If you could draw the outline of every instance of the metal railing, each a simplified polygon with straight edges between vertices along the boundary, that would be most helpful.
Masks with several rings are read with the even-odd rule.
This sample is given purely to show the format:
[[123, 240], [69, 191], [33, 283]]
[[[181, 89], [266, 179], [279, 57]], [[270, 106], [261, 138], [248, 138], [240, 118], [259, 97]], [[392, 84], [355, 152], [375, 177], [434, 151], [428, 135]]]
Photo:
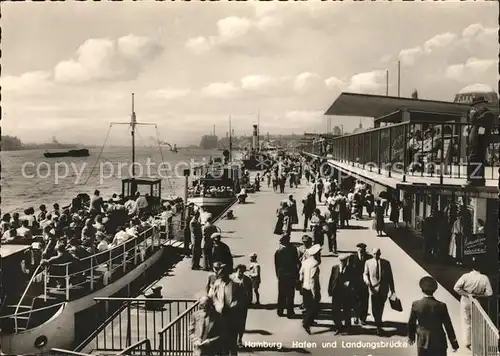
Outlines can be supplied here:
[[[47, 293], [64, 295], [65, 300], [69, 300], [81, 297], [105, 286], [112, 282], [113, 278], [119, 278], [128, 272], [133, 267], [138, 265], [143, 262], [157, 250], [161, 248], [161, 244], [159, 230], [158, 226], [152, 226], [135, 237], [128, 240], [117, 246], [82, 259], [77, 262], [73, 262], [62, 264], [54, 264], [46, 268], [44, 287], [45, 296]], [[70, 294], [72, 290], [77, 290], [79, 287], [84, 289], [81, 295], [74, 297]]]
[[120, 356], [122, 355], [135, 356], [150, 356], [154, 353], [152, 353], [151, 343], [149, 339], [144, 339], [128, 347], [116, 355]]
[[[467, 168], [470, 164], [467, 154], [469, 136], [464, 133], [471, 127], [467, 123], [445, 122], [447, 123], [424, 122], [414, 123], [406, 122], [388, 126], [380, 127], [357, 133], [326, 139], [321, 142], [315, 142], [310, 153], [321, 155], [330, 155], [334, 160], [377, 173], [389, 176], [401, 177], [405, 181], [408, 176], [415, 176], [438, 177], [441, 181], [445, 178], [467, 178]], [[499, 143], [493, 139], [498, 133], [498, 127], [493, 129], [487, 151], [485, 169], [485, 179], [498, 179], [498, 171], [492, 167], [499, 167]]]
[[182, 355], [191, 354], [193, 351], [193, 344], [190, 338], [190, 329], [192, 317], [195, 311], [199, 310], [199, 303], [196, 302], [165, 327], [159, 332], [159, 349], [160, 355]]
[[92, 355], [63, 349], [56, 348], [52, 348], [49, 353], [49, 356], [92, 356]]
[[471, 347], [473, 356], [499, 356], [499, 331], [483, 308], [478, 300], [472, 297], [469, 297], [471, 304]]
[[[95, 298], [95, 325], [101, 325], [74, 350], [80, 352], [101, 351], [121, 351], [146, 339], [150, 342], [151, 350], [157, 353], [160, 349], [161, 341], [160, 333], [163, 329], [197, 304], [197, 300], [189, 299], [145, 298]], [[110, 315], [106, 320], [102, 320], [102, 315]]]

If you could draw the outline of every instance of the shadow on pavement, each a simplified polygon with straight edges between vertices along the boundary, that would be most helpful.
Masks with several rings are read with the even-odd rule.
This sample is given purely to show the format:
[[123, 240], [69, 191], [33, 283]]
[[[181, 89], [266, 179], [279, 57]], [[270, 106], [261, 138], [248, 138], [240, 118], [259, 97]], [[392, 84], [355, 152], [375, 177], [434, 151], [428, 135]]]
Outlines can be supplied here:
[[266, 330], [262, 330], [258, 329], [256, 330], [245, 330], [245, 334], [256, 334], [268, 336], [272, 335], [272, 333]]

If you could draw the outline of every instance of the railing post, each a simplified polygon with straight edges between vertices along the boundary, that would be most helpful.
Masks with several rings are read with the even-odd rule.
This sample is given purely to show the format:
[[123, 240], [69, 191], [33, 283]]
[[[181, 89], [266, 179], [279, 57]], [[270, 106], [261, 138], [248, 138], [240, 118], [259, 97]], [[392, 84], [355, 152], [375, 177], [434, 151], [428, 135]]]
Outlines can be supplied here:
[[94, 289], [94, 275], [93, 256], [90, 256], [90, 288], [92, 292]]
[[447, 166], [443, 164], [444, 158], [444, 124], [442, 124], [441, 127], [441, 134], [440, 153], [440, 183], [442, 186], [443, 182], [443, 169]]
[[407, 149], [408, 151], [407, 144], [408, 132], [407, 127], [409, 126], [405, 124], [403, 127], [403, 151], [402, 149], [403, 157], [403, 174], [402, 181], [405, 182], [406, 182], [406, 173], [408, 164], [407, 159]]
[[70, 297], [70, 285], [69, 268], [69, 264], [66, 264], [66, 269], [65, 267], [66, 273], [65, 279], [66, 289], [66, 300], [69, 301]]
[[377, 155], [378, 163], [377, 161], [378, 170], [378, 174], [381, 174], [381, 140], [382, 136], [381, 133], [381, 129], [378, 129], [378, 140]]
[[127, 303], [127, 324], [126, 343], [126, 347], [130, 346], [131, 344], [131, 312], [130, 307], [131, 303], [129, 300]]
[[389, 159], [388, 157], [389, 164], [388, 177], [390, 177], [392, 176], [391, 171], [392, 173], [392, 151], [393, 147], [392, 142], [392, 126], [389, 126], [389, 143], [388, 141], [389, 147]]
[[134, 239], [135, 243], [134, 244], [135, 248], [134, 246], [134, 265], [137, 265], [138, 264], [137, 260], [138, 262], [138, 256], [139, 252], [137, 243], [137, 239]]
[[44, 298], [44, 302], [48, 301], [47, 300], [47, 292], [48, 278], [48, 272], [47, 274], [48, 269], [46, 266], [44, 269]]
[[122, 268], [124, 273], [126, 273], [127, 261], [127, 256], [126, 243], [127, 242], [123, 243], [123, 255], [122, 262], [123, 264]]

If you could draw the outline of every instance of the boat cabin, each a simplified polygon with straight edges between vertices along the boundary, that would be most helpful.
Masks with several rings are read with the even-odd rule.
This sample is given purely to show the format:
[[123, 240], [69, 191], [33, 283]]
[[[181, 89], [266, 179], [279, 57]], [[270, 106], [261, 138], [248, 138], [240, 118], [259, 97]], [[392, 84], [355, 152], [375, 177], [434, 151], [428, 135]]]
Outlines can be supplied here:
[[153, 206], [152, 212], [156, 211], [160, 208], [162, 203], [161, 196], [161, 179], [155, 178], [127, 178], [122, 180], [122, 194], [124, 199], [131, 197], [135, 197], [138, 191], [142, 194], [149, 194], [148, 203]]

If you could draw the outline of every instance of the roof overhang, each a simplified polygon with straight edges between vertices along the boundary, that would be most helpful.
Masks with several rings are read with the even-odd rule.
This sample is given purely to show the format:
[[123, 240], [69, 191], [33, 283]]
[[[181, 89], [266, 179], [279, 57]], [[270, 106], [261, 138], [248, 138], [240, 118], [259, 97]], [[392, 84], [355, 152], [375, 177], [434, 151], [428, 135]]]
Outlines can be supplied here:
[[437, 113], [444, 113], [461, 115], [467, 113], [471, 106], [465, 104], [441, 101], [427, 100], [395, 97], [379, 95], [375, 95], [352, 93], [342, 93], [326, 111], [324, 115], [352, 116], [377, 118], [383, 116], [396, 112], [401, 109], [424, 111], [429, 111]]

